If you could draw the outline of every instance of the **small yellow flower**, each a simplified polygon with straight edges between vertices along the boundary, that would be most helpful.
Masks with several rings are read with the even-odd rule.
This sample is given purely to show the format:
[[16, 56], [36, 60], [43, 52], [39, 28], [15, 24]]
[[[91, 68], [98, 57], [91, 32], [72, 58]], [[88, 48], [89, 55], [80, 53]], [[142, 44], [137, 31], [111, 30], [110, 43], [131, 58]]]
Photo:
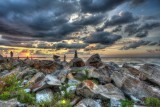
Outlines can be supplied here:
[[62, 100], [62, 104], [65, 104], [67, 102], [64, 100]]

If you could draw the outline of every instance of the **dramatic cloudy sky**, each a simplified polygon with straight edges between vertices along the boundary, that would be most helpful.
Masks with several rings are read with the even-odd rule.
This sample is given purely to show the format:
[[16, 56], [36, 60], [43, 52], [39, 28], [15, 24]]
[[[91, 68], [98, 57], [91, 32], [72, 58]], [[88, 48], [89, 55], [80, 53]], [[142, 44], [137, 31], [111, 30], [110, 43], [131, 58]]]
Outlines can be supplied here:
[[160, 56], [160, 0], [0, 0], [0, 51], [4, 56], [8, 55], [9, 51], [14, 51], [17, 56], [22, 55], [26, 55], [30, 54], [35, 55], [67, 54], [71, 54], [75, 49], [79, 50], [79, 53], [85, 55], [89, 55], [94, 53], [98, 53], [107, 56]]

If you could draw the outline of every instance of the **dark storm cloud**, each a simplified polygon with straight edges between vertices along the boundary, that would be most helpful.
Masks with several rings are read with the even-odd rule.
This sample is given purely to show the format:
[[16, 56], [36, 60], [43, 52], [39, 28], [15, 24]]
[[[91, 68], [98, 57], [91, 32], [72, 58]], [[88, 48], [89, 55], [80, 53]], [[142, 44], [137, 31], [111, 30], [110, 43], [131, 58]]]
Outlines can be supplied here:
[[108, 32], [98, 32], [91, 34], [91, 36], [85, 38], [84, 42], [88, 43], [92, 43], [90, 44], [94, 43], [98, 43], [106, 45], [110, 45], [114, 43], [116, 41], [122, 38], [120, 35], [115, 35]]
[[87, 12], [85, 13], [89, 12], [92, 13], [99, 12], [103, 12], [111, 10], [115, 8], [126, 1], [128, 0], [80, 0], [81, 10], [83, 12]]
[[122, 26], [120, 25], [116, 27], [111, 31], [114, 32], [118, 32], [122, 30]]
[[160, 27], [160, 22], [159, 21], [157, 22], [153, 21], [155, 22], [147, 22], [142, 24], [138, 24], [132, 23], [134, 24], [128, 24], [125, 28], [124, 32], [128, 33], [128, 37], [129, 36], [135, 35], [137, 37], [141, 37], [139, 38], [146, 37], [148, 35], [148, 31], [158, 27]]
[[138, 32], [136, 35], [136, 37], [142, 38], [147, 36], [148, 35], [148, 31], [143, 31], [145, 32]]
[[148, 0], [132, 0], [131, 3], [131, 5], [136, 6], [144, 3]]
[[157, 46], [159, 44], [156, 42], [154, 42], [141, 40], [139, 41], [132, 42], [127, 45], [126, 45], [119, 50], [122, 50], [135, 49], [141, 46]]
[[88, 47], [88, 44], [76, 43], [69, 44], [67, 43], [58, 43], [52, 46], [54, 47], [52, 48], [59, 49], [65, 48], [70, 49], [82, 49], [86, 47], [87, 45]]
[[117, 15], [114, 15], [110, 18], [112, 19], [107, 20], [104, 24], [103, 28], [107, 28], [105, 27], [120, 25], [130, 23], [138, 20], [139, 18], [138, 17], [134, 17], [132, 13], [130, 12], [122, 12]]

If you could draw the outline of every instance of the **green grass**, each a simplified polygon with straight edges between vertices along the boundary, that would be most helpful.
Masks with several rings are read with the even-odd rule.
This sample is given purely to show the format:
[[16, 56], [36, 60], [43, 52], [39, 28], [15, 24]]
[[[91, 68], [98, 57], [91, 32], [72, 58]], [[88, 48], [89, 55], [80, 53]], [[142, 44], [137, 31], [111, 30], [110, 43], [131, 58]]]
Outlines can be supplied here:
[[35, 95], [28, 93], [27, 93], [22, 89], [25, 87], [20, 87], [21, 83], [21, 81], [19, 81], [16, 77], [16, 75], [12, 75], [2, 78], [0, 78], [0, 81], [2, 81], [6, 84], [4, 85], [0, 85], [0, 90], [1, 88], [0, 93], [0, 100], [8, 100], [14, 98], [18, 97], [17, 98], [17, 100], [22, 103], [35, 104]]
[[133, 107], [133, 101], [127, 99], [125, 100], [121, 100], [121, 106], [124, 107]]
[[160, 107], [160, 98], [153, 98], [149, 97], [151, 98], [146, 98], [144, 101], [145, 105], [147, 106]]

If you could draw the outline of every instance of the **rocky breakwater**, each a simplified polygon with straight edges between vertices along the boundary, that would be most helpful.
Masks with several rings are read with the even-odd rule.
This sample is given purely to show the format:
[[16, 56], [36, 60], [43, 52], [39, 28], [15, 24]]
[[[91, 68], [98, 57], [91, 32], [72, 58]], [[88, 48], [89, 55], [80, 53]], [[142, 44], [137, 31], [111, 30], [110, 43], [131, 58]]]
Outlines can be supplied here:
[[[23, 60], [16, 60], [17, 64], [10, 68], [14, 64], [5, 61], [1, 63], [1, 67], [0, 76], [0, 106], [5, 107], [14, 107], [18, 106], [33, 107], [37, 106], [48, 107], [109, 107], [107, 106], [116, 107], [128, 107], [125, 105], [148, 106], [153, 106], [151, 102], [159, 106], [160, 102], [160, 88], [159, 83], [160, 67], [157, 65], [149, 64], [145, 64], [139, 67], [138, 69], [133, 66], [127, 63], [120, 67], [113, 62], [107, 64], [103, 62], [98, 54], [92, 55], [85, 63], [80, 57], [79, 59], [76, 51], [75, 56], [70, 62], [65, 64], [59, 61], [57, 62], [53, 61], [39, 60], [29, 60], [31, 59]], [[12, 64], [9, 66], [3, 66], [8, 64]]]

